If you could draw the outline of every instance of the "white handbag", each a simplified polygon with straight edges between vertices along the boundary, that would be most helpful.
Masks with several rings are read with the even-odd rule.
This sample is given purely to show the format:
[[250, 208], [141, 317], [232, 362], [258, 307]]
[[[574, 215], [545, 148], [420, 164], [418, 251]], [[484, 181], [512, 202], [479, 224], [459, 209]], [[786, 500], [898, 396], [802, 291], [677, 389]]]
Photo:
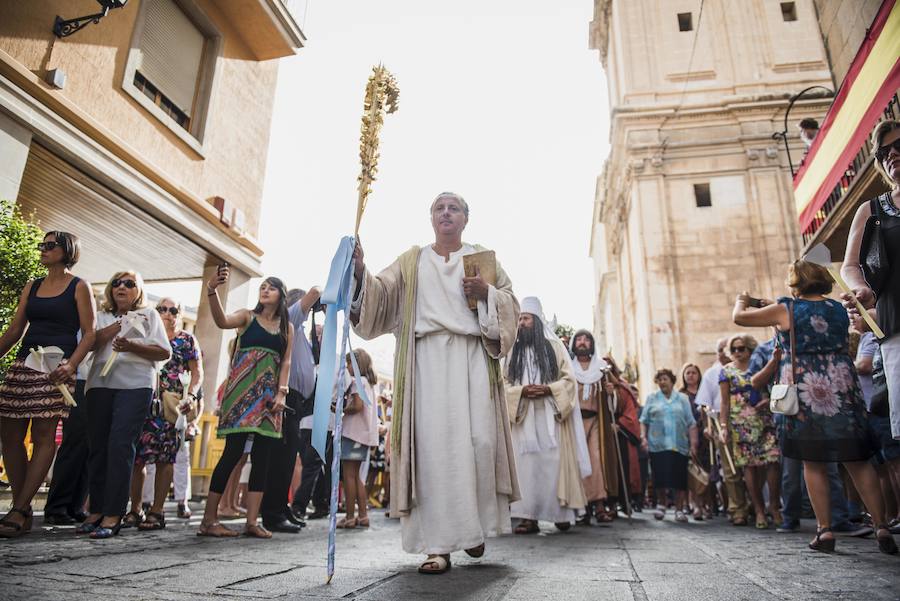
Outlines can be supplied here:
[[774, 385], [770, 393], [770, 409], [774, 413], [790, 416], [796, 415], [799, 411], [799, 398], [796, 383], [796, 366], [795, 362], [796, 348], [795, 333], [794, 328], [793, 301], [789, 306], [789, 321], [790, 325], [789, 332], [791, 367], [791, 384], [787, 384], [779, 383]]

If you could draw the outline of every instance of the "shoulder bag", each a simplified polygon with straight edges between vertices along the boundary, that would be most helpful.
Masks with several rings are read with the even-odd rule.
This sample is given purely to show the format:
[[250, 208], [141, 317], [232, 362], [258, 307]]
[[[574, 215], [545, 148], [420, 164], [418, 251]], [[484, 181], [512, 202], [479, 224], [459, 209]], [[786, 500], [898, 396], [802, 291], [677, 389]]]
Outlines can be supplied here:
[[881, 206], [883, 195], [870, 200], [871, 214], [867, 219], [859, 251], [859, 262], [867, 283], [877, 297], [887, 281], [890, 271], [890, 263], [882, 231], [881, 224], [883, 213]]
[[[794, 315], [794, 301], [789, 303], [789, 333], [791, 368], [791, 384], [776, 383], [773, 387], [770, 394], [770, 408], [772, 412], [789, 416], [796, 415], [799, 411], [799, 400], [796, 383], [796, 345]], [[779, 380], [781, 370], [779, 368]]]

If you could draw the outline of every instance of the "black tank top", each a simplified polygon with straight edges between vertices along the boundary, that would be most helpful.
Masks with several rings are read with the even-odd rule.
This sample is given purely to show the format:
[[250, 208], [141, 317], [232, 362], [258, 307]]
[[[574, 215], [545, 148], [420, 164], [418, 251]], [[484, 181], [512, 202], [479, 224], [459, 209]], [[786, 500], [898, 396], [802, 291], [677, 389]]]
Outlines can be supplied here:
[[25, 312], [28, 322], [28, 327], [18, 354], [18, 358], [25, 358], [32, 347], [40, 346], [56, 346], [63, 350], [65, 358], [70, 357], [77, 346], [77, 335], [80, 329], [80, 324], [75, 295], [77, 285], [80, 279], [75, 276], [61, 295], [45, 298], [36, 295], [45, 278], [39, 278], [35, 280], [30, 290]]
[[270, 349], [280, 356], [283, 352], [283, 342], [280, 334], [273, 334], [265, 329], [258, 321], [255, 314], [248, 328], [240, 335], [240, 341], [239, 348], [243, 350], [254, 347], [260, 347]]
[[881, 231], [890, 264], [888, 276], [884, 286], [876, 301], [877, 321], [887, 338], [900, 333], [900, 210], [893, 204], [890, 193], [886, 193], [877, 198], [872, 200], [872, 206], [873, 214], [877, 214], [881, 221]]

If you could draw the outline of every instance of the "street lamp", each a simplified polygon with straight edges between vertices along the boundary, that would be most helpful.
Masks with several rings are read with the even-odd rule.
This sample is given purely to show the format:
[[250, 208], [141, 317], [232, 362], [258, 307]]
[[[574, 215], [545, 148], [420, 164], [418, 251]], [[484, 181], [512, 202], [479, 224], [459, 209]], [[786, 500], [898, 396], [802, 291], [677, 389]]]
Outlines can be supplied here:
[[98, 24], [103, 17], [107, 16], [110, 9], [124, 8], [128, 0], [96, 0], [102, 8], [101, 12], [94, 14], [66, 20], [57, 15], [54, 23], [53, 32], [57, 37], [61, 38], [66, 37], [80, 30], [91, 22]]
[[830, 98], [835, 94], [832, 90], [820, 85], [815, 85], [806, 88], [795, 95], [791, 96], [784, 118], [784, 130], [780, 132], [776, 132], [772, 134], [772, 138], [776, 140], [781, 139], [784, 143], [785, 148], [792, 176], [794, 176], [795, 172], [791, 157], [788, 141], [788, 117], [796, 101], [798, 100], [811, 90], [818, 89], [824, 90]]

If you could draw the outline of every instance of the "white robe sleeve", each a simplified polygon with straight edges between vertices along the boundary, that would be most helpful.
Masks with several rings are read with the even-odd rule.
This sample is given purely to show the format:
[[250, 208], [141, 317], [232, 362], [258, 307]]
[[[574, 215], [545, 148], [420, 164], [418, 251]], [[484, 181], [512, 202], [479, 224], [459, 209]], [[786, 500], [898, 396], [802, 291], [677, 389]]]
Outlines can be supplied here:
[[477, 306], [479, 324], [482, 336], [491, 340], [499, 340], [501, 335], [500, 326], [497, 308], [497, 290], [493, 285], [489, 285], [488, 292], [488, 297], [486, 301], [478, 301]]

